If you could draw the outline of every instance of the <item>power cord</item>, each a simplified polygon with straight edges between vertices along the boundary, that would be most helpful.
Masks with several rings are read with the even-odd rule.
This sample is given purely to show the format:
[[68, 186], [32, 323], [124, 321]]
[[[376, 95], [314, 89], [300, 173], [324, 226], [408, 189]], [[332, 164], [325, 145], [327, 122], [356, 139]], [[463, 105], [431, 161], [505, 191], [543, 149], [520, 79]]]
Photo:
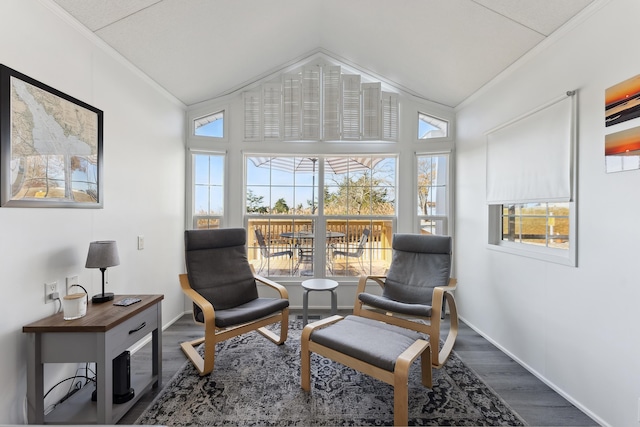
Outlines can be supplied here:
[[58, 310], [55, 312], [58, 313], [62, 311], [62, 302], [59, 296], [59, 294], [58, 292], [54, 292], [49, 295], [49, 298], [53, 300], [58, 302], [59, 304]]

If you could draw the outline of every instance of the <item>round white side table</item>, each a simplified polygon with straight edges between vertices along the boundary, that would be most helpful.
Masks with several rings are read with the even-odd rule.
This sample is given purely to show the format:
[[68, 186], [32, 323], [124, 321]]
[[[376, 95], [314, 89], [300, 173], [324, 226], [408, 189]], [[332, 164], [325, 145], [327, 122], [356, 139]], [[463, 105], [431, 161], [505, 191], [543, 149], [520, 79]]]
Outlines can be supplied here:
[[315, 279], [310, 279], [302, 281], [303, 293], [303, 325], [308, 324], [308, 294], [312, 291], [327, 291], [331, 292], [331, 314], [337, 314], [337, 294], [335, 291], [338, 286], [338, 282], [334, 280], [328, 279], [317, 278]]

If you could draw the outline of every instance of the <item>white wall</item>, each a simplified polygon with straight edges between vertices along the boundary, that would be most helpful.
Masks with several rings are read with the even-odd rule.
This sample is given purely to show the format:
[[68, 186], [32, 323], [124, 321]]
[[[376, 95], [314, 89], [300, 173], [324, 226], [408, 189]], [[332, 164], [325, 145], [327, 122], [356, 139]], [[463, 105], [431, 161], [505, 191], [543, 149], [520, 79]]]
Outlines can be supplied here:
[[[164, 294], [163, 323], [168, 323], [183, 312], [183, 301], [176, 275], [183, 271], [184, 191], [184, 105], [169, 97], [98, 44], [48, 1], [24, 0], [5, 0], [0, 3], [0, 62], [104, 111], [104, 209], [0, 208], [0, 245], [3, 304], [0, 316], [0, 424], [24, 424], [24, 405], [26, 390], [26, 338], [21, 326], [54, 313], [57, 304], [44, 304], [43, 283], [56, 280], [63, 290], [66, 276], [77, 274], [91, 295], [98, 293], [101, 285], [100, 271], [84, 269], [89, 242], [98, 239], [112, 239], [118, 242], [121, 265], [109, 269], [108, 291], [120, 293]], [[69, 366], [47, 365], [45, 388], [64, 377]], [[137, 235], [145, 235], [146, 248], [137, 251]]]
[[[604, 167], [604, 92], [606, 88], [640, 73], [640, 61], [634, 41], [640, 40], [640, 3], [635, 0], [614, 0], [595, 5], [587, 18], [564, 29], [562, 37], [555, 37], [534, 55], [529, 55], [509, 72], [460, 107], [457, 112], [457, 152], [456, 239], [459, 310], [465, 320], [601, 423], [613, 426], [637, 426], [640, 391], [640, 345], [638, 338], [640, 286], [637, 273], [640, 233], [638, 188], [640, 184], [640, 171], [606, 174]], [[569, 267], [503, 253], [487, 249], [488, 219], [485, 197], [485, 132], [574, 88], [579, 90], [578, 268]], [[639, 120], [618, 127], [640, 126]]]

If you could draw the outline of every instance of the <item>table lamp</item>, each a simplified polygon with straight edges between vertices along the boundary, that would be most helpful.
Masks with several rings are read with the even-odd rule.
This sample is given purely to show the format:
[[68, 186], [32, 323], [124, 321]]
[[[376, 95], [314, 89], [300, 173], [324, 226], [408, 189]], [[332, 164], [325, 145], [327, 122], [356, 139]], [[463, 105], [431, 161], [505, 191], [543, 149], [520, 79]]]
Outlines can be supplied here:
[[95, 241], [90, 243], [88, 254], [86, 262], [85, 268], [99, 268], [102, 273], [102, 293], [92, 296], [92, 303], [100, 303], [112, 300], [114, 299], [114, 293], [105, 293], [105, 272], [108, 267], [116, 266], [120, 264], [116, 242], [114, 241]]

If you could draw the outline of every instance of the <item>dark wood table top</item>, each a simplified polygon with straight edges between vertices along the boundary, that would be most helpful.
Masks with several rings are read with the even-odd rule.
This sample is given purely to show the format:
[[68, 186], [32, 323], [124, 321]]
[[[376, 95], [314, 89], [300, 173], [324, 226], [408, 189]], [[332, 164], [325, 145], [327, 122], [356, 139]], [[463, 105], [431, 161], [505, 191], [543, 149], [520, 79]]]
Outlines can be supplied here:
[[[72, 320], [64, 320], [62, 311], [22, 327], [24, 333], [63, 332], [105, 332], [109, 330], [164, 299], [164, 295], [115, 295], [114, 300], [95, 304], [89, 300], [87, 307], [87, 314], [80, 318]], [[125, 298], [140, 298], [141, 301], [125, 307], [112, 305], [113, 303]]]

